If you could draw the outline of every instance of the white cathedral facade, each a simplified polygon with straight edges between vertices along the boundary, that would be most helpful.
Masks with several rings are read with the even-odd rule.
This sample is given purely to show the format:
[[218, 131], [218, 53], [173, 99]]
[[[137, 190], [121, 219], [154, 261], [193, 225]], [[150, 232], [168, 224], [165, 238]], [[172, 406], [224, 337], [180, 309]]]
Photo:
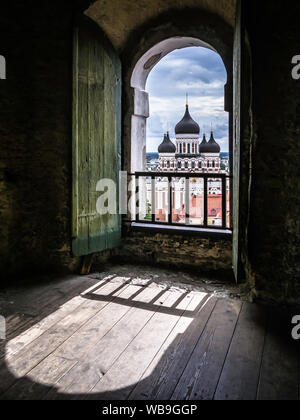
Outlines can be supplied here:
[[[193, 177], [192, 174], [212, 174], [207, 183], [208, 204], [207, 219], [208, 225], [222, 226], [222, 182], [218, 175], [227, 173], [221, 168], [220, 147], [214, 138], [212, 129], [208, 142], [204, 133], [200, 143], [200, 127], [192, 118], [189, 112], [189, 106], [186, 105], [185, 115], [175, 128], [176, 142], [172, 142], [168, 132], [164, 136], [163, 141], [158, 148], [159, 156], [158, 172], [163, 174], [156, 178], [154, 190], [152, 192], [153, 184], [151, 178], [145, 178], [144, 182], [140, 183], [140, 202], [145, 204], [141, 209], [140, 220], [151, 218], [151, 203], [155, 197], [155, 222], [168, 222], [171, 216], [172, 223], [201, 226], [204, 222], [204, 180], [200, 177]], [[229, 182], [226, 186], [226, 220], [229, 225], [230, 206], [229, 193]], [[176, 173], [176, 177], [171, 177], [171, 191], [168, 178], [169, 173]], [[169, 201], [170, 191], [172, 195], [172, 207], [170, 211]], [[180, 177], [180, 173], [189, 173], [188, 178]], [[189, 197], [187, 203], [187, 181], [189, 185], [188, 193]], [[187, 205], [189, 217], [186, 219]]]
[[214, 138], [213, 131], [211, 131], [210, 139], [208, 141], [204, 132], [202, 141], [200, 144], [200, 127], [192, 118], [189, 112], [189, 107], [187, 104], [184, 118], [175, 126], [176, 144], [172, 142], [168, 133], [164, 135], [164, 138], [158, 149], [159, 159], [158, 171], [163, 172], [173, 172], [218, 173], [226, 172], [221, 170], [220, 147]]

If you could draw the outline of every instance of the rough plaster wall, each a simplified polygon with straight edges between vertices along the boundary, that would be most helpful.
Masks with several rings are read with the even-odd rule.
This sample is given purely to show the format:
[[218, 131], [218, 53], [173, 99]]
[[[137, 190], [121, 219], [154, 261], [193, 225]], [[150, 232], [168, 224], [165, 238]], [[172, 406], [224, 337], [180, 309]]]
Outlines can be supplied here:
[[253, 156], [253, 172], [252, 201], [249, 237], [250, 243], [249, 249], [250, 277], [252, 283], [261, 297], [272, 297], [277, 300], [299, 301], [300, 295], [300, 128], [299, 120], [300, 112], [300, 81], [293, 80], [291, 76], [291, 60], [293, 56], [300, 53], [299, 43], [300, 33], [299, 19], [300, 13], [300, 5], [298, 1], [285, 2], [277, 0], [258, 1], [254, 0], [248, 2], [247, 23], [252, 49], [253, 71], [253, 102], [255, 133], [255, 146]]
[[114, 46], [120, 51], [124, 48], [129, 37], [138, 27], [143, 25], [148, 21], [155, 18], [171, 9], [175, 9], [180, 10], [190, 8], [201, 8], [215, 14], [223, 19], [231, 25], [234, 21], [236, 0], [143, 0], [134, 1], [132, 0], [96, 0], [87, 11], [87, 15], [97, 22], [109, 36]]
[[34, 270], [44, 267], [68, 266], [74, 262], [70, 257], [70, 238], [71, 160], [71, 151], [72, 47], [72, 1], [49, 1], [42, 0], [37, 6], [35, 1], [15, 1], [1, 6], [0, 25], [3, 35], [1, 39], [1, 53], [7, 58], [7, 81], [1, 81], [0, 103], [1, 111], [0, 138], [1, 142], [0, 175], [0, 255], [2, 272]]

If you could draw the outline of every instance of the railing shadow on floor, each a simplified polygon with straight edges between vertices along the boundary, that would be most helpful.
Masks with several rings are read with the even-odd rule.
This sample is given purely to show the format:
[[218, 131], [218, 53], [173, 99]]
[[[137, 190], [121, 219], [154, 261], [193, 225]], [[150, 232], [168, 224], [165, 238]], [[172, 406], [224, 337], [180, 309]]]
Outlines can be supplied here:
[[[106, 392], [85, 394], [79, 393], [72, 393], [70, 394], [61, 392], [55, 384], [51, 385], [45, 385], [31, 379], [27, 376], [18, 378], [12, 373], [4, 358], [1, 362], [0, 373], [2, 388], [9, 383], [8, 392], [0, 393], [0, 400], [37, 399], [47, 399], [47, 395], [51, 394], [51, 399], [74, 400], [89, 399], [107, 401], [130, 399], [137, 386], [142, 387], [144, 381], [146, 388], [151, 391], [140, 398], [143, 399], [155, 400], [158, 395], [168, 395], [167, 401], [172, 398], [172, 390], [166, 391], [168, 385], [161, 380], [163, 371], [167, 371], [172, 368], [172, 357], [176, 352], [178, 345], [182, 340], [182, 334], [178, 334], [165, 351], [150, 375], [142, 380], [142, 382], [133, 384], [131, 386], [113, 390]], [[183, 292], [181, 296], [169, 307], [163, 307], [153, 303], [170, 289], [167, 288], [163, 290], [149, 303], [142, 302], [134, 300], [139, 296], [139, 290], [128, 299], [121, 298], [114, 295], [123, 288], [126, 284], [130, 284], [130, 280], [116, 288], [110, 295], [95, 294], [94, 292], [99, 293], [100, 289], [97, 285], [88, 291], [81, 294], [85, 299], [104, 301], [111, 301], [113, 295], [113, 302], [122, 305], [139, 308], [156, 312], [179, 316], [184, 314], [184, 317], [191, 318], [191, 322], [185, 332], [185, 337], [189, 337], [189, 330], [194, 329], [194, 325], [197, 317], [201, 316], [201, 312], [212, 296], [207, 295], [193, 311], [184, 311], [176, 308], [183, 300], [187, 296], [188, 292]], [[286, 327], [286, 319], [282, 317], [282, 325], [278, 325], [279, 339], [276, 334], [276, 339], [285, 340], [283, 346], [289, 347], [296, 345], [287, 340]], [[17, 394], [18, 388], [16, 384], [22, 380], [22, 389], [27, 391], [23, 395]], [[6, 343], [0, 340], [0, 351], [5, 352]], [[202, 399], [200, 395], [195, 396], [191, 394], [189, 399]], [[152, 281], [147, 284], [143, 287], [151, 287]], [[184, 369], [179, 373], [179, 377], [184, 373]], [[110, 279], [101, 285], [109, 283]], [[14, 395], [14, 386], [17, 393]], [[201, 336], [199, 333], [198, 341]], [[184, 343], [188, 346], [189, 343]]]

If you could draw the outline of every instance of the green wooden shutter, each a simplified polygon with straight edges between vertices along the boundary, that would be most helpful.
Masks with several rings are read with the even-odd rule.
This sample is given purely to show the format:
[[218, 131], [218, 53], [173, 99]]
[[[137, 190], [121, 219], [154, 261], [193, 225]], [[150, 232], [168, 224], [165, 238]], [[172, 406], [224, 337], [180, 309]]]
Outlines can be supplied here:
[[242, 96], [243, 58], [243, 52], [245, 36], [244, 34], [243, 11], [243, 0], [237, 0], [236, 13], [233, 54], [233, 119], [234, 123], [233, 130], [233, 195], [233, 269], [237, 283], [240, 280], [241, 266], [240, 233], [240, 188], [241, 144], [242, 112], [243, 100]]
[[121, 238], [121, 216], [117, 214], [99, 215], [96, 209], [96, 203], [101, 193], [96, 191], [97, 182], [102, 179], [111, 179], [116, 183], [117, 187], [116, 201], [118, 196], [118, 184], [121, 155], [121, 65], [118, 55], [102, 33], [99, 27], [87, 18], [82, 18], [81, 22], [75, 26], [74, 39], [73, 84], [73, 200], [72, 247], [74, 255], [79, 256], [91, 254], [118, 246]]

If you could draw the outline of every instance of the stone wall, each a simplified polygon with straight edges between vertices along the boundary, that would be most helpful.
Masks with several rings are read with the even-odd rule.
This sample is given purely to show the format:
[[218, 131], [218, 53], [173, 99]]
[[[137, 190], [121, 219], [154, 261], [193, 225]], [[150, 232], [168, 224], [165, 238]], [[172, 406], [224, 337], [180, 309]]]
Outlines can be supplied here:
[[[72, 112], [72, 32], [75, 0], [15, 1], [1, 5], [0, 24], [2, 34], [0, 54], [7, 58], [7, 81], [0, 80], [0, 103], [1, 113], [0, 136], [0, 268], [2, 274], [52, 270], [76, 270], [79, 262], [71, 253], [71, 165], [72, 137], [71, 132]], [[253, 146], [251, 164], [252, 183], [249, 192], [251, 203], [248, 234], [249, 241], [244, 261], [248, 280], [253, 288], [253, 293], [264, 298], [287, 301], [297, 300], [300, 296], [300, 143], [300, 82], [291, 79], [292, 57], [300, 53], [299, 1], [267, 0], [247, 0], [246, 23], [250, 41], [252, 58]], [[229, 242], [219, 249], [211, 240], [191, 239], [189, 243], [183, 243], [188, 239], [127, 232], [120, 255], [133, 259], [132, 255], [162, 263], [171, 260], [177, 265], [188, 260], [191, 265], [217, 269], [217, 263], [229, 268], [230, 254]], [[166, 5], [173, 10], [177, 7], [181, 11], [185, 1], [171, 2], [152, 1], [134, 2], [132, 8], [122, 8], [122, 27], [114, 7], [114, 0], [100, 1], [94, 16], [100, 25], [104, 22], [108, 37], [114, 40], [124, 60], [126, 52], [144, 24], [150, 28], [152, 18], [163, 12], [166, 20]], [[221, 5], [217, 14], [220, 21], [227, 2], [200, 2], [202, 6], [213, 3], [215, 10]], [[227, 25], [232, 24], [233, 1], [229, 2], [230, 12], [226, 19]], [[139, 7], [143, 8], [141, 22], [135, 13]], [[195, 7], [196, 2], [190, 0], [189, 7]], [[185, 251], [179, 258], [180, 249]], [[140, 43], [141, 49], [148, 47]]]
[[[133, 35], [137, 31], [144, 25], [163, 14], [170, 14], [170, 11], [178, 11], [182, 14], [190, 10], [196, 9], [203, 10], [214, 15], [230, 25], [234, 23], [235, 10], [236, 0], [137, 0], [94, 0], [87, 11], [87, 15], [97, 22], [109, 36], [116, 49], [123, 51], [128, 41]], [[191, 21], [184, 21], [187, 26]]]
[[18, 1], [1, 3], [0, 23], [1, 31], [1, 52], [7, 59], [7, 80], [0, 82], [0, 97], [1, 119], [0, 130], [1, 146], [0, 169], [0, 259], [2, 273], [21, 273], [65, 267], [72, 268], [75, 262], [70, 255], [71, 219], [71, 170], [72, 76], [72, 47], [73, 1]]
[[[1, 149], [0, 162], [0, 267], [2, 273], [9, 276], [36, 272], [55, 271], [77, 271], [81, 260], [73, 257], [71, 251], [71, 196], [72, 174], [72, 65], [73, 21], [78, 5], [83, 9], [91, 2], [86, 1], [56, 0], [52, 1], [42, 0], [40, 2], [15, 0], [12, 4], [7, 2], [2, 7], [0, 17], [0, 26], [4, 35], [1, 40], [1, 54], [5, 56], [7, 61], [7, 80], [1, 82], [0, 102], [2, 122], [0, 126]], [[182, 237], [179, 241], [187, 248], [187, 253], [191, 252], [191, 259], [193, 266], [202, 259], [193, 250], [193, 245], [185, 244]], [[162, 242], [159, 238], [157, 244], [166, 245], [164, 261], [171, 255], [171, 250], [174, 239], [169, 242], [165, 236]], [[181, 258], [179, 254], [173, 263], [179, 264]], [[128, 238], [128, 246], [131, 251], [132, 241]], [[154, 3], [148, 7], [154, 13]], [[212, 251], [210, 266], [214, 265]], [[110, 254], [105, 252], [103, 257], [107, 258]], [[209, 246], [211, 242], [206, 242], [205, 247]]]
[[298, 1], [264, 0], [265, 1], [252, 0], [247, 2], [246, 20], [252, 54], [252, 68], [254, 135], [255, 142], [253, 152], [253, 179], [251, 193], [251, 205], [249, 235], [249, 257], [248, 277], [260, 297], [286, 301], [299, 301], [300, 293], [300, 123], [300, 81], [293, 80], [291, 76], [292, 66], [291, 61], [293, 56], [300, 54], [300, 27], [299, 23], [300, 5]]
[[118, 251], [118, 258], [126, 262], [142, 264], [160, 264], [162, 265], [195, 270], [199, 272], [206, 272], [217, 271], [222, 272], [231, 271], [232, 267], [232, 245], [231, 238], [222, 239], [210, 238], [203, 238], [174, 234], [165, 234], [152, 232], [132, 230], [128, 228], [124, 236], [121, 248]]

